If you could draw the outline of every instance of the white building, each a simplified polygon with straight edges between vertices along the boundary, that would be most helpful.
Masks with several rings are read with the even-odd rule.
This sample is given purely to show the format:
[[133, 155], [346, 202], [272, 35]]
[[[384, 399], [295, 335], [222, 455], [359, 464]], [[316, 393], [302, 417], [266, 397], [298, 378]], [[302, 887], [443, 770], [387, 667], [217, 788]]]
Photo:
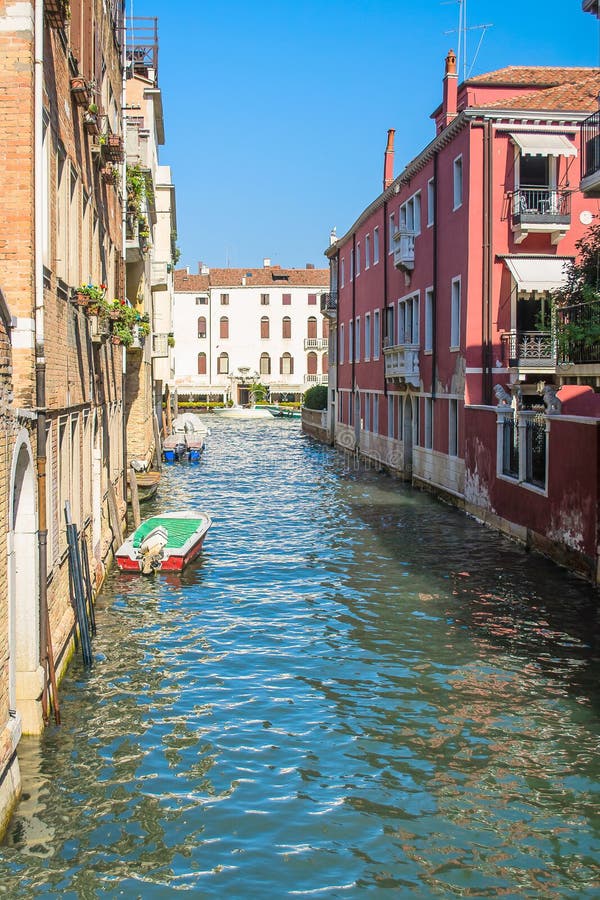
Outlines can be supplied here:
[[190, 275], [188, 270], [176, 270], [174, 302], [175, 378], [171, 385], [179, 394], [218, 399], [230, 398], [239, 405], [250, 401], [250, 384], [257, 381], [269, 388], [273, 400], [298, 398], [312, 384], [328, 382], [328, 322], [320, 313], [320, 294], [329, 290], [329, 270], [308, 266], [304, 269], [283, 269], [265, 260], [262, 269], [210, 269], [201, 265], [199, 275]]

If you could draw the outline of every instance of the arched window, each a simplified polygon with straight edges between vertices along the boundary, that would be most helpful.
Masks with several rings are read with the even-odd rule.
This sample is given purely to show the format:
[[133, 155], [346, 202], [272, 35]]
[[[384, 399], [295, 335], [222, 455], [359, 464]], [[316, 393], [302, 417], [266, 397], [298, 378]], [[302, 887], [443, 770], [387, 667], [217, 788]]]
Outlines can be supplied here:
[[206, 320], [205, 316], [198, 317], [198, 338], [206, 338], [207, 333]]
[[316, 317], [310, 316], [307, 321], [307, 339], [317, 339], [317, 321]]
[[282, 319], [282, 338], [287, 339], [291, 339], [291, 318], [287, 316]]
[[280, 359], [280, 374], [285, 375], [289, 375], [293, 374], [293, 359], [290, 353], [285, 352]]
[[270, 357], [268, 353], [265, 352], [260, 355], [260, 362], [259, 369], [260, 375], [271, 375], [271, 362]]
[[260, 323], [260, 335], [261, 339], [268, 339], [270, 335], [270, 325], [268, 316], [262, 316]]
[[328, 339], [329, 335], [329, 320], [324, 316], [322, 320], [322, 336], [324, 339]]
[[327, 352], [322, 355], [321, 365], [321, 369], [323, 374], [327, 374], [328, 372], [328, 354]]
[[218, 374], [228, 374], [229, 370], [229, 358], [227, 353], [224, 352], [219, 355], [218, 360]]
[[224, 316], [220, 318], [220, 338], [225, 339], [229, 338], [229, 321], [228, 317]]
[[318, 363], [317, 354], [313, 352], [309, 352], [307, 355], [307, 374], [312, 375], [316, 375], [318, 368]]
[[197, 373], [200, 375], [207, 375], [207, 357], [205, 352], [199, 352], [197, 360]]

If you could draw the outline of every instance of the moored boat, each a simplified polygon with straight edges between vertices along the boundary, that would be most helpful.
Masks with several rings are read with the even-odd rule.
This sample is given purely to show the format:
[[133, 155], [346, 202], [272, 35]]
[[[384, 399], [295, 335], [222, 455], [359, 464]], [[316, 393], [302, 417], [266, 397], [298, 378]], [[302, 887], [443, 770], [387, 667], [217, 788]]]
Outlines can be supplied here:
[[[139, 502], [143, 502], [154, 497], [157, 491], [161, 476], [161, 472], [154, 470], [135, 472], [137, 486], [138, 498]], [[128, 486], [128, 502], [130, 499], [130, 491]]]
[[205, 536], [212, 523], [210, 516], [202, 511], [185, 510], [158, 515], [145, 520], [127, 539], [118, 550], [115, 557], [117, 564], [123, 571], [138, 572], [149, 574], [158, 571], [180, 571], [200, 553]]

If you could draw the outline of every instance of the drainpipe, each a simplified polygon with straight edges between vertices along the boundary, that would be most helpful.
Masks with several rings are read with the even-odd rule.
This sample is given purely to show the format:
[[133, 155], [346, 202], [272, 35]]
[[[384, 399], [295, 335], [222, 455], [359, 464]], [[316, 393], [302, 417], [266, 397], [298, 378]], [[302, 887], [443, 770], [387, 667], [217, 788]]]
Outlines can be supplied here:
[[48, 716], [48, 652], [47, 557], [46, 481], [46, 402], [45, 379], [44, 296], [43, 261], [42, 242], [43, 204], [46, 187], [43, 176], [43, 79], [44, 49], [43, 4], [36, 2], [34, 16], [34, 184], [35, 191], [34, 208], [34, 246], [35, 356], [37, 424], [36, 444], [38, 513], [38, 550], [40, 663], [43, 669], [42, 711], [45, 721]]
[[[351, 349], [352, 351], [352, 368], [351, 372], [352, 376], [352, 401], [354, 404], [355, 372], [355, 361], [356, 355], [355, 351], [356, 345], [356, 323], [355, 319], [356, 271], [356, 234], [353, 232], [353, 243], [352, 260], [353, 264], [351, 268], [352, 280], [352, 339], [353, 345]], [[353, 412], [357, 412], [355, 408]]]
[[438, 172], [439, 154], [436, 150], [433, 157], [434, 187], [434, 215], [432, 240], [433, 248], [433, 291], [431, 317], [432, 337], [432, 358], [431, 393], [432, 401], [436, 401], [437, 359], [437, 303], [439, 274], [438, 265], [438, 239], [439, 235], [438, 228]]
[[[383, 219], [383, 277], [384, 281], [383, 300], [383, 306], [380, 324], [380, 341], [384, 335], [387, 337], [387, 315], [388, 293], [388, 228], [387, 224], [388, 220], [388, 201], [384, 199], [383, 210], [384, 214]], [[385, 374], [385, 355], [382, 347], [380, 347], [383, 370], [384, 397], [385, 395], [387, 398], [388, 390], [387, 380]]]
[[[125, 4], [122, 2], [121, 20], [122, 26], [122, 39], [121, 62], [122, 69], [121, 92], [121, 130], [125, 149], [121, 175], [121, 184], [126, 186], [127, 166], [126, 115], [125, 111], [126, 103], [126, 65], [127, 33], [125, 13]], [[123, 347], [122, 354], [122, 455], [123, 461], [122, 484], [123, 498], [127, 504], [128, 472], [127, 432], [126, 409], [126, 352]], [[122, 251], [124, 286], [124, 296], [126, 292], [127, 279], [126, 260], [127, 208], [126, 191], [122, 205], [121, 218], [122, 240]], [[154, 402], [154, 381], [152, 372], [152, 386], [151, 395]], [[157, 460], [160, 448], [156, 448]], [[152, 370], [152, 356], [151, 358], [151, 372]], [[153, 326], [153, 314], [151, 320]]]
[[484, 404], [490, 405], [492, 401], [492, 348], [491, 344], [492, 324], [492, 269], [493, 265], [492, 252], [492, 207], [493, 203], [492, 170], [493, 157], [492, 146], [492, 127], [490, 119], [485, 119], [483, 127], [483, 226], [482, 295], [482, 400]]

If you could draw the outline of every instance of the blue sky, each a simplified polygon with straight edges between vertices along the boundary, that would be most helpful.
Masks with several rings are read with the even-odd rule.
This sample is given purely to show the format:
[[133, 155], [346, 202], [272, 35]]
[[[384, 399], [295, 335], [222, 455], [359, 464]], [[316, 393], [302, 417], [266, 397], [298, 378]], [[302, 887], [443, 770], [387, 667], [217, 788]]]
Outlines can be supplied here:
[[[456, 46], [458, 21], [459, 3], [430, 0], [363, 2], [352, 0], [206, 3], [195, 0], [127, 0], [128, 15], [159, 17], [159, 84], [163, 93], [166, 139], [159, 161], [171, 165], [176, 188], [180, 262], [194, 272], [200, 260], [211, 266], [260, 266], [264, 256], [285, 267], [326, 266], [324, 252], [332, 225], [341, 234], [381, 190], [383, 157], [388, 127], [396, 129], [396, 174], [434, 136], [430, 114], [440, 101], [445, 54]], [[541, 4], [525, 0], [467, 0], [468, 25], [493, 24], [485, 33], [472, 75], [510, 65], [595, 65], [599, 64], [599, 23], [581, 10], [581, 0], [546, 0]], [[467, 33], [467, 58], [469, 67], [482, 31], [474, 29]]]

